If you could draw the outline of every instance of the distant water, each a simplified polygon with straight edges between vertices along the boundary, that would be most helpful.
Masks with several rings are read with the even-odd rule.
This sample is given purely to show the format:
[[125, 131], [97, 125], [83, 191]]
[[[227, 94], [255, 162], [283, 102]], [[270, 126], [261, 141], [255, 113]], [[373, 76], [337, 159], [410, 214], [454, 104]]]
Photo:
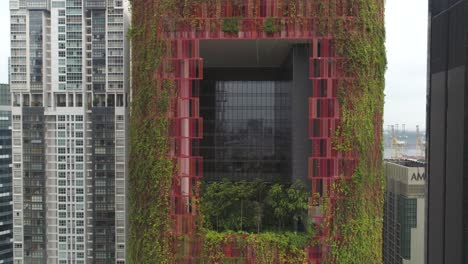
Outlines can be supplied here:
[[[415, 148], [417, 147], [407, 147], [406, 150], [401, 153], [405, 156], [418, 156], [420, 155], [420, 151]], [[392, 147], [386, 146], [384, 148], [384, 153], [383, 155], [384, 159], [388, 159], [392, 158], [392, 155], [394, 155], [394, 151]]]
[[[408, 131], [402, 132], [401, 130], [396, 132], [396, 136], [399, 141], [405, 141], [407, 145], [406, 145], [405, 149], [401, 155], [415, 157], [421, 155], [420, 151], [416, 147], [416, 143], [418, 140], [418, 136], [416, 131]], [[384, 137], [383, 141], [384, 143], [384, 153], [383, 157], [387, 159], [392, 158], [392, 155], [394, 155], [394, 151], [391, 144], [392, 140], [392, 132], [389, 130], [384, 130]], [[423, 139], [425, 139], [425, 131], [421, 130], [419, 136]]]

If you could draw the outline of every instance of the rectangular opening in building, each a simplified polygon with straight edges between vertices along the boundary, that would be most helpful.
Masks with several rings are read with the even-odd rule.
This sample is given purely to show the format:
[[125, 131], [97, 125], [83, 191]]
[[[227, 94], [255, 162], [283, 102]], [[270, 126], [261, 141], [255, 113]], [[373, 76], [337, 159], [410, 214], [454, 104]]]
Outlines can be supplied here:
[[278, 183], [290, 183], [297, 180], [307, 181], [307, 158], [310, 154], [311, 145], [308, 136], [308, 100], [312, 92], [312, 85], [309, 79], [309, 69], [310, 45], [308, 41], [292, 40], [207, 40], [200, 42], [200, 54], [204, 62], [204, 75], [199, 87], [200, 112], [204, 125], [203, 138], [195, 148], [204, 159], [203, 174], [204, 181], [218, 181], [226, 177], [232, 181], [249, 180], [259, 180]]

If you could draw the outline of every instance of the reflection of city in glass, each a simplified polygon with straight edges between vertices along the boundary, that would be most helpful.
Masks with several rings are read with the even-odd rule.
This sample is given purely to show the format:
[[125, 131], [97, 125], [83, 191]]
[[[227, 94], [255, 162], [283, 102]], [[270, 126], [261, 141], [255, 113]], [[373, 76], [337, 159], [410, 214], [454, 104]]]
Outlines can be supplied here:
[[205, 178], [210, 179], [226, 177], [237, 179], [252, 179], [258, 177], [269, 180], [280, 180], [290, 176], [290, 144], [290, 82], [284, 81], [249, 81], [238, 80], [234, 81], [204, 81], [201, 91], [201, 111], [204, 118], [204, 138], [201, 143], [201, 148], [205, 161]]
[[42, 21], [42, 11], [30, 11], [29, 22], [29, 26], [30, 48], [29, 52], [30, 56], [30, 78], [31, 88], [38, 89], [42, 89], [42, 60], [43, 52], [42, 48], [43, 44], [42, 37], [43, 39], [42, 33], [43, 34], [42, 30], [43, 26]]

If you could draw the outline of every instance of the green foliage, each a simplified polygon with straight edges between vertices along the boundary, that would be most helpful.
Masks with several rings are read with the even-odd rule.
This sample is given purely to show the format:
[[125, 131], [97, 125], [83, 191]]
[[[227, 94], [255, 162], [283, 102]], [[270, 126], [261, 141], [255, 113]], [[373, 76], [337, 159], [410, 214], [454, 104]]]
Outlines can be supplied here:
[[209, 184], [202, 192], [201, 205], [201, 210], [205, 220], [205, 225], [217, 230], [255, 230], [258, 223], [258, 219], [262, 218], [261, 213], [256, 206], [262, 198], [265, 187], [263, 183], [259, 182], [249, 182], [243, 181], [234, 183], [224, 178], [222, 181]]
[[169, 211], [170, 207], [169, 196], [174, 167], [171, 159], [166, 158], [170, 149], [168, 110], [169, 112], [169, 98], [174, 92], [174, 82], [157, 80], [153, 75], [160, 65], [165, 52], [166, 42], [158, 37], [157, 32], [163, 14], [173, 8], [170, 0], [161, 0], [158, 8], [146, 8], [142, 5], [134, 6], [133, 11], [134, 27], [127, 36], [131, 38], [133, 58], [132, 70], [133, 74], [131, 115], [130, 122], [130, 153], [128, 190], [129, 228], [127, 258], [128, 263], [172, 263], [170, 225]]
[[278, 226], [281, 230], [283, 228], [283, 224], [288, 221], [292, 217], [295, 222], [302, 219], [307, 219], [306, 214], [308, 207], [308, 200], [310, 196], [309, 192], [306, 190], [305, 185], [301, 182], [298, 181], [288, 188], [278, 184], [273, 185], [269, 191], [266, 200], [267, 205], [271, 208], [275, 216], [278, 221]]
[[300, 235], [293, 233], [271, 233], [267, 232], [256, 235], [247, 236], [247, 244], [253, 249], [255, 256], [255, 263], [263, 263], [267, 264], [282, 263], [289, 263], [293, 264], [307, 263], [305, 248], [309, 241], [309, 237], [304, 235]]
[[268, 34], [273, 34], [279, 31], [280, 31], [281, 27], [276, 23], [276, 19], [272, 17], [267, 17], [264, 21], [263, 27], [263, 31]]
[[310, 195], [303, 183], [297, 182], [290, 186], [275, 184], [271, 186], [261, 181], [247, 182], [248, 181], [232, 182], [224, 178], [222, 181], [208, 184], [203, 188], [200, 206], [205, 221], [204, 223], [205, 227], [220, 231], [225, 231], [229, 230], [240, 231], [259, 232], [266, 229], [295, 230], [302, 224], [299, 228], [305, 226], [305, 219], [307, 219], [308, 199]]
[[224, 256], [223, 248], [223, 244], [227, 241], [227, 237], [225, 234], [210, 230], [205, 233], [204, 238], [203, 249], [203, 253], [204, 257], [208, 263], [222, 263]]
[[239, 25], [241, 18], [242, 17], [227, 17], [222, 19], [222, 24], [221, 28], [223, 32], [233, 34], [237, 34], [239, 31]]
[[305, 248], [310, 242], [310, 233], [305, 233], [283, 232], [282, 233], [266, 232], [257, 234], [247, 233], [241, 233], [225, 232], [221, 233], [213, 231], [206, 231], [202, 256], [208, 263], [228, 263], [230, 260], [224, 256], [223, 249], [224, 245], [230, 245], [241, 253], [240, 259], [237, 263], [242, 263], [246, 256], [248, 247], [253, 253], [255, 263], [268, 264], [280, 263], [289, 264], [294, 264], [307, 263]]
[[[381, 263], [382, 257], [383, 189], [384, 183], [382, 165], [382, 153], [381, 135], [377, 134], [382, 125], [381, 121], [383, 110], [386, 62], [385, 47], [385, 35], [383, 15], [383, 1], [367, 0], [356, 0], [351, 3], [357, 7], [358, 13], [356, 19], [357, 30], [351, 31], [345, 29], [342, 22], [338, 18], [334, 27], [324, 26], [320, 28], [332, 28], [338, 54], [346, 59], [345, 69], [346, 75], [356, 77], [340, 85], [338, 93], [341, 109], [341, 121], [333, 140], [334, 149], [345, 153], [352, 150], [356, 151], [359, 158], [356, 170], [350, 182], [343, 181], [333, 186], [336, 191], [348, 199], [337, 201], [337, 207], [335, 211], [335, 221], [330, 227], [332, 231], [327, 242], [332, 248], [328, 261], [332, 263]], [[340, 242], [333, 238], [337, 235], [341, 235], [344, 239]], [[324, 10], [335, 10], [325, 5]], [[331, 1], [328, 5], [333, 5], [335, 1]]]
[[[383, 93], [386, 62], [384, 41], [383, 0], [354, 0], [349, 3], [360, 11], [354, 21], [358, 29], [354, 31], [347, 31], [342, 25], [340, 18], [335, 20], [326, 18], [335, 17], [337, 0], [320, 1], [318, 16], [321, 20], [318, 35], [329, 34], [334, 37], [338, 54], [346, 59], [346, 72], [355, 78], [348, 83], [342, 83], [338, 90], [341, 109], [341, 122], [334, 136], [333, 143], [335, 149], [343, 152], [357, 150], [359, 158], [358, 167], [351, 182], [337, 184], [331, 187], [348, 198], [337, 202], [334, 224], [328, 223], [332, 231], [327, 242], [331, 247], [328, 263], [381, 263], [383, 188], [383, 180], [380, 137], [376, 137], [375, 130], [380, 128], [384, 97]], [[214, 15], [217, 11], [213, 7], [219, 0], [155, 0], [149, 4], [140, 4], [133, 6], [133, 28], [127, 33], [132, 42], [132, 98], [130, 132], [129, 212], [128, 263], [175, 263], [173, 254], [174, 238], [170, 232], [169, 195], [172, 177], [176, 168], [168, 157], [170, 142], [168, 135], [170, 99], [174, 94], [174, 82], [157, 80], [154, 75], [166, 53], [167, 42], [158, 35], [164, 22], [176, 29], [176, 19], [182, 6], [184, 20], [190, 20], [192, 26], [198, 23], [191, 12], [193, 5], [205, 1], [210, 1], [208, 13]], [[273, 229], [279, 225], [284, 229], [292, 229], [290, 224], [301, 217], [301, 209], [307, 202], [300, 190], [291, 190], [285, 186], [265, 186], [258, 188], [243, 182], [236, 186], [232, 183], [220, 183], [202, 197], [202, 207], [208, 227], [219, 230], [243, 230], [252, 232]], [[228, 263], [222, 253], [222, 244], [235, 242], [241, 248], [249, 247], [255, 250], [256, 263], [303, 263], [305, 259], [304, 247], [311, 242], [309, 238], [313, 237], [313, 229], [309, 228], [308, 232], [288, 233], [235, 234], [206, 232], [203, 248], [209, 263]], [[299, 7], [294, 0], [283, 0], [287, 7], [282, 13], [290, 18], [281, 23], [300, 23]], [[240, 17], [220, 18], [222, 32], [236, 35], [240, 29]], [[263, 27], [265, 33], [272, 34], [281, 30], [274, 18], [266, 18]], [[334, 239], [337, 234], [344, 238], [341, 242]], [[231, 192], [227, 187], [233, 187]]]

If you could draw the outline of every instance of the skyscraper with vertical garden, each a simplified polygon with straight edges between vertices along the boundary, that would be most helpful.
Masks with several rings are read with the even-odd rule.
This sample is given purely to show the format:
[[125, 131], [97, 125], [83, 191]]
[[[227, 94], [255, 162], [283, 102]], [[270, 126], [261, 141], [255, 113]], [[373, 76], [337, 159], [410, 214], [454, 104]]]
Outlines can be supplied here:
[[133, 24], [130, 35], [132, 42], [132, 100], [130, 134], [129, 219], [129, 238], [127, 249], [128, 263], [269, 263], [381, 263], [383, 191], [381, 131], [383, 106], [384, 75], [386, 67], [383, 1], [376, 0], [132, 0]]

